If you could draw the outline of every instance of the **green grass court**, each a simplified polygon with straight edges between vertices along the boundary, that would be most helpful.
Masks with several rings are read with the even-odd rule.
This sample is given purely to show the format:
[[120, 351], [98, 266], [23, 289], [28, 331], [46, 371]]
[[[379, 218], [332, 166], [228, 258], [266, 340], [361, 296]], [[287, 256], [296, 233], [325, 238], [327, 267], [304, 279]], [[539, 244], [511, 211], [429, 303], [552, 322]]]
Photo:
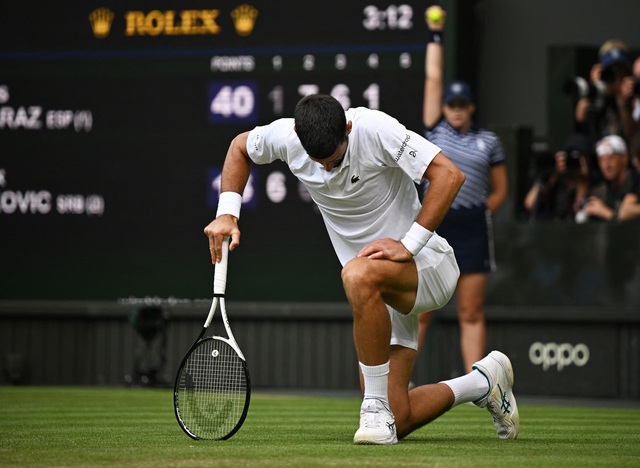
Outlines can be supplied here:
[[583, 467], [587, 466], [640, 467], [640, 409], [600, 408], [519, 403], [522, 424], [520, 438], [515, 441], [504, 441], [497, 438], [488, 412], [469, 405], [461, 405], [394, 446], [355, 446], [350, 442], [358, 424], [359, 398], [276, 395], [259, 392], [254, 394], [246, 422], [237, 434], [228, 441], [196, 442], [187, 437], [178, 426], [173, 412], [172, 391], [163, 389], [0, 387], [0, 467], [81, 467], [104, 466], [142, 467], [241, 466], [269, 467], [372, 466], [378, 467], [427, 466], [449, 467], [500, 466]]

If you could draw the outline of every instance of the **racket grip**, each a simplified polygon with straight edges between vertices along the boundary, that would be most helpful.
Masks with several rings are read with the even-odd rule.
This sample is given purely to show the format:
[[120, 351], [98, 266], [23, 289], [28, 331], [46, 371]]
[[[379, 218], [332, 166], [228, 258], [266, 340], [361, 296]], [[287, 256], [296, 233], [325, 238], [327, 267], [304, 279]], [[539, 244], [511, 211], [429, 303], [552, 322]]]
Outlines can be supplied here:
[[226, 289], [227, 271], [228, 261], [229, 245], [230, 237], [224, 237], [222, 244], [222, 258], [220, 262], [215, 264], [214, 281], [214, 295], [224, 295]]

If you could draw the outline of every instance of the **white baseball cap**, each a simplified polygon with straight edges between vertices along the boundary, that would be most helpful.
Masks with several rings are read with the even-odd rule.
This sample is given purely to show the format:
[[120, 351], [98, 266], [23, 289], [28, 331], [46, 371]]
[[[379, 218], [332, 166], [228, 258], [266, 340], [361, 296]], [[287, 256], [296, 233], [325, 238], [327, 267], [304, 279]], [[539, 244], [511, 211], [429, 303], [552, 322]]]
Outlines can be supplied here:
[[609, 135], [599, 140], [596, 144], [596, 151], [598, 156], [601, 156], [615, 154], [627, 154], [627, 146], [623, 138], [617, 135]]

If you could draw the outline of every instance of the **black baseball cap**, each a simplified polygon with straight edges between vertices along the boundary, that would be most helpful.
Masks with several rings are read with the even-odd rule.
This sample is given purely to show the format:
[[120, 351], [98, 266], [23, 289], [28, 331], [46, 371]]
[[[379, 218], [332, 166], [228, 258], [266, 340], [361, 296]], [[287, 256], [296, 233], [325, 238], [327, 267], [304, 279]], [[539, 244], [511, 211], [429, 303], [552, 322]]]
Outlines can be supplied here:
[[445, 89], [443, 95], [443, 103], [448, 104], [453, 101], [458, 100], [473, 104], [474, 100], [473, 94], [468, 84], [462, 81], [454, 81], [449, 84]]

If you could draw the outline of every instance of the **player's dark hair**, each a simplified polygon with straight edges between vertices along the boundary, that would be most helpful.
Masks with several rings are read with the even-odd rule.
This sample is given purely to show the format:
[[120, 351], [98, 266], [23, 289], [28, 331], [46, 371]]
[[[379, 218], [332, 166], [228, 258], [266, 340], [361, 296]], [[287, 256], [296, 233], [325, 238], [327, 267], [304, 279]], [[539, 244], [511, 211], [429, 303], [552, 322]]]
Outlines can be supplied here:
[[314, 94], [303, 97], [297, 104], [294, 112], [295, 128], [298, 137], [303, 147], [309, 155], [316, 159], [323, 159], [332, 155], [340, 143], [346, 139], [346, 118], [344, 110], [339, 102], [330, 95]]

